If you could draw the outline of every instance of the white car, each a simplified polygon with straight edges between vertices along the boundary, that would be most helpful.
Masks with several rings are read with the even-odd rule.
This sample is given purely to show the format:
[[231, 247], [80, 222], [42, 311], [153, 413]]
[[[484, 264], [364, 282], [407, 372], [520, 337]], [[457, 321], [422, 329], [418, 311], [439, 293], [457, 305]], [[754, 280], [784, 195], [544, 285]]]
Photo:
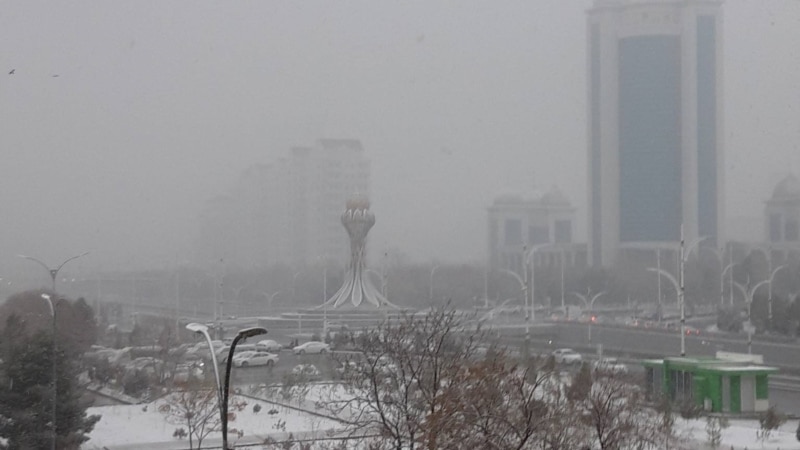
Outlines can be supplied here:
[[297, 346], [293, 348], [293, 353], [297, 355], [301, 355], [307, 353], [326, 353], [330, 351], [330, 346], [323, 342], [315, 341], [311, 341]]
[[259, 350], [264, 350], [270, 352], [280, 352], [282, 349], [282, 345], [277, 342], [273, 340], [262, 340], [257, 343], [256, 346]]
[[601, 358], [593, 363], [593, 369], [600, 372], [612, 374], [623, 374], [628, 372], [627, 366], [621, 363], [615, 358]]
[[559, 349], [552, 352], [554, 358], [556, 363], [563, 364], [580, 364], [582, 361], [582, 356], [578, 353], [571, 349], [567, 348]]
[[233, 364], [237, 367], [243, 367], [263, 365], [272, 366], [278, 363], [279, 357], [275, 354], [264, 351], [256, 350], [258, 351], [249, 351], [236, 354], [233, 359]]

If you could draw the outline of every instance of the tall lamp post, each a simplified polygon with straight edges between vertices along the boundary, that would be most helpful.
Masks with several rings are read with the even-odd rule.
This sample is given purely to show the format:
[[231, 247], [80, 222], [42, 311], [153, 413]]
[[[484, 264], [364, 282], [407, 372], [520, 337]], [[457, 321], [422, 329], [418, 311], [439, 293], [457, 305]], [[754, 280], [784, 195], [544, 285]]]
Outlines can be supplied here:
[[753, 298], [755, 293], [758, 288], [765, 284], [769, 284], [771, 280], [763, 280], [755, 285], [752, 289], [749, 290], [739, 283], [733, 283], [742, 293], [747, 303], [747, 309], [748, 325], [747, 329], [748, 337], [748, 354], [752, 354], [752, 336], [753, 328], [751, 320], [751, 313]]
[[517, 280], [520, 285], [523, 296], [523, 303], [525, 310], [525, 339], [527, 344], [529, 342], [530, 330], [530, 326], [528, 300], [528, 293], [527, 295], [528, 285], [527, 280], [523, 280], [517, 273], [508, 269], [500, 268], [499, 271], [508, 274], [512, 276]]
[[49, 294], [41, 294], [41, 297], [46, 300], [50, 308], [52, 319], [52, 379], [53, 391], [51, 411], [52, 431], [51, 449], [55, 450], [57, 437], [57, 409], [57, 364], [56, 360], [57, 356], [57, 338], [56, 317], [55, 306], [53, 300]]
[[770, 247], [766, 248], [762, 247], [756, 247], [752, 250], [762, 253], [767, 261], [767, 272], [769, 275], [770, 284], [769, 282], [769, 293], [767, 297], [768, 316], [772, 320], [772, 278], [778, 270], [783, 268], [782, 266], [776, 267], [773, 271], [772, 264], [772, 248]]
[[768, 286], [768, 319], [771, 321], [773, 317], [773, 295], [772, 297], [773, 290], [772, 286], [774, 281], [774, 278], [777, 272], [787, 267], [787, 265], [780, 265], [772, 270], [770, 274]]
[[244, 329], [238, 332], [231, 345], [226, 365], [226, 370], [224, 384], [224, 388], [220, 378], [219, 369], [216, 356], [210, 335], [207, 326], [199, 323], [191, 323], [185, 326], [190, 331], [200, 334], [204, 337], [208, 345], [214, 370], [216, 389], [220, 414], [222, 434], [222, 446], [223, 450], [229, 450], [227, 439], [227, 407], [229, 391], [229, 384], [232, 360], [235, 348], [239, 341], [246, 338], [267, 333], [266, 329], [257, 327]]
[[39, 264], [47, 270], [50, 275], [52, 283], [50, 288], [54, 294], [56, 291], [56, 282], [57, 276], [60, 270], [69, 262], [89, 254], [88, 251], [78, 255], [70, 257], [64, 261], [54, 269], [51, 269], [47, 264], [40, 260], [34, 257], [25, 255], [17, 255], [18, 257], [30, 260], [35, 262]]
[[[593, 311], [593, 306], [595, 301], [600, 297], [607, 293], [603, 291], [596, 294], [589, 299], [587, 295], [586, 296], [580, 293], [576, 292], [572, 292], [572, 294], [582, 300], [585, 306], [589, 309], [590, 315], [589, 325], [588, 332], [588, 343], [591, 344], [592, 340], [592, 324], [594, 320]], [[591, 295], [589, 290], [588, 294]]]
[[720, 267], [720, 306], [724, 306], [724, 294], [725, 274], [729, 271], [731, 271], [730, 280], [730, 291], [731, 289], [730, 298], [730, 303], [733, 304], [732, 297], [732, 269], [736, 264], [732, 260], [732, 251], [728, 251], [729, 263], [725, 266], [724, 257], [724, 248], [721, 250], [711, 247], [706, 248], [713, 253], [716, 257]]
[[659, 276], [663, 276], [671, 282], [676, 290], [679, 294], [679, 298], [681, 317], [681, 323], [680, 332], [681, 336], [680, 347], [680, 352], [681, 356], [685, 356], [686, 353], [685, 348], [685, 319], [682, 295], [681, 294], [681, 284], [670, 273], [663, 269], [650, 267], [645, 270], [647, 270], [659, 274]]
[[[528, 267], [530, 267], [529, 289], [526, 289], [526, 297], [530, 295], [530, 320], [535, 322], [535, 267], [536, 263], [535, 258], [535, 251], [551, 246], [554, 244], [548, 243], [540, 244], [532, 246], [529, 251], [525, 245], [523, 248], [523, 268], [524, 266], [526, 280], [528, 280]], [[527, 282], [525, 287], [528, 287]]]
[[231, 345], [226, 363], [226, 368], [223, 392], [223, 399], [221, 407], [223, 450], [228, 450], [227, 439], [228, 402], [229, 398], [230, 374], [231, 374], [232, 362], [236, 346], [240, 340], [255, 336], [267, 334], [267, 329], [259, 327], [253, 327], [240, 330], [234, 338]]

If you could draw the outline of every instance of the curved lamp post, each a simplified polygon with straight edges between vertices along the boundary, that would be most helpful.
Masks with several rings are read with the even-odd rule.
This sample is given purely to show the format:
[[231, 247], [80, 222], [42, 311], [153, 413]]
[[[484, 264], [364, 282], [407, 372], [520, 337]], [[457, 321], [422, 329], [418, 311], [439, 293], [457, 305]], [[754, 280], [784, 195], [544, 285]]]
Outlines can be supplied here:
[[596, 294], [589, 299], [589, 297], [577, 292], [572, 292], [572, 294], [582, 300], [584, 304], [589, 310], [589, 311], [592, 316], [589, 321], [588, 336], [588, 343], [591, 344], [592, 340], [592, 323], [594, 318], [593, 315], [593, 306], [595, 301], [600, 297], [607, 293], [603, 291]]
[[748, 354], [752, 354], [752, 334], [753, 328], [751, 320], [751, 309], [754, 295], [757, 289], [763, 285], [770, 283], [770, 280], [763, 280], [755, 285], [752, 289], [749, 290], [739, 283], [733, 283], [742, 293], [747, 303], [748, 327], [747, 331], [748, 335]]
[[[523, 278], [515, 272], [511, 270], [503, 268], [500, 268], [499, 271], [510, 275], [515, 278], [520, 285], [523, 296], [523, 303], [525, 311], [525, 339], [526, 343], [529, 343], [530, 335], [530, 313], [531, 309], [528, 303], [529, 298], [528, 293], [528, 286], [527, 279], [523, 280]], [[527, 275], [527, 266], [525, 269]]]
[[[711, 251], [716, 257], [720, 267], [720, 306], [724, 306], [724, 294], [725, 274], [736, 265], [732, 260], [732, 252], [728, 251], [729, 257], [729, 264], [725, 265], [724, 258], [724, 247], [722, 250], [711, 247], [707, 247], [707, 250]], [[733, 305], [732, 297], [733, 293], [732, 284], [732, 273], [731, 271], [730, 285], [730, 304]]]
[[191, 323], [185, 326], [190, 331], [200, 334], [205, 338], [208, 345], [214, 371], [220, 416], [223, 445], [223, 450], [228, 450], [227, 439], [227, 408], [232, 358], [237, 344], [242, 339], [267, 333], [266, 329], [257, 327], [244, 329], [238, 332], [231, 345], [226, 363], [226, 370], [224, 384], [224, 388], [220, 378], [219, 370], [216, 355], [208, 329], [207, 325], [196, 323]]
[[216, 355], [208, 329], [207, 325], [196, 323], [190, 323], [185, 326], [187, 330], [200, 334], [204, 337], [208, 345], [214, 371], [217, 397], [221, 416], [220, 417], [221, 421], [225, 420], [224, 416], [222, 416], [222, 409], [221, 407], [223, 399], [222, 390], [222, 385], [220, 379], [219, 370]]
[[772, 296], [773, 290], [772, 286], [774, 281], [774, 278], [778, 271], [783, 270], [781, 269], [787, 268], [787, 265], [780, 265], [772, 270], [770, 274], [768, 288], [768, 319], [772, 321], [773, 315], [773, 298]]
[[18, 257], [30, 260], [35, 262], [39, 264], [47, 270], [51, 277], [52, 284], [51, 287], [54, 294], [56, 292], [55, 285], [57, 276], [60, 270], [69, 262], [89, 254], [88, 251], [78, 255], [70, 257], [64, 261], [54, 269], [51, 269], [47, 264], [40, 260], [34, 257], [25, 255], [17, 255]]
[[680, 283], [668, 272], [660, 268], [651, 268], [653, 267], [645, 269], [647, 270], [659, 274], [659, 276], [663, 276], [671, 282], [676, 290], [679, 294], [679, 304], [681, 316], [681, 325], [680, 329], [681, 339], [680, 343], [681, 347], [681, 356], [685, 356], [685, 315], [684, 302], [681, 294], [682, 292]]
[[267, 334], [267, 329], [259, 327], [253, 327], [240, 330], [232, 341], [226, 363], [225, 383], [223, 390], [223, 400], [221, 404], [222, 431], [223, 437], [223, 450], [228, 450], [227, 439], [227, 425], [228, 411], [229, 387], [233, 356], [237, 345], [240, 340], [259, 335]]

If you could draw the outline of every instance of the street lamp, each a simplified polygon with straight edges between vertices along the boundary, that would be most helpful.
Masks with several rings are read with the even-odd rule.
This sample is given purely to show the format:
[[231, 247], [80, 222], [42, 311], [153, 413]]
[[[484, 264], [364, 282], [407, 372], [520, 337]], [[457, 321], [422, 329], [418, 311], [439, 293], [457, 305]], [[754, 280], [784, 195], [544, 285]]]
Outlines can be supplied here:
[[429, 300], [431, 304], [431, 308], [433, 306], [433, 302], [434, 280], [434, 274], [436, 270], [441, 266], [437, 265], [433, 266], [430, 272], [429, 296]]
[[681, 294], [682, 292], [680, 283], [670, 273], [663, 269], [659, 268], [651, 268], [653, 267], [645, 269], [663, 276], [671, 282], [676, 290], [679, 294], [679, 302], [681, 321], [680, 334], [681, 332], [681, 339], [680, 343], [681, 349], [681, 356], [685, 356], [685, 315], [684, 302]]
[[279, 290], [270, 294], [266, 292], [262, 291], [261, 294], [268, 300], [268, 304], [269, 308], [271, 308], [275, 297], [283, 291]]
[[780, 265], [772, 270], [770, 274], [768, 288], [768, 319], [771, 321], [773, 317], [773, 302], [772, 291], [773, 293], [772, 285], [774, 281], [774, 278], [778, 271], [787, 267], [787, 265]]
[[733, 305], [733, 281], [732, 268], [736, 265], [732, 260], [732, 251], [728, 251], [729, 257], [729, 264], [725, 265], [724, 260], [724, 250], [719, 250], [712, 247], [707, 247], [716, 257], [720, 266], [720, 306], [724, 306], [724, 290], [725, 276], [726, 272], [731, 271], [730, 278], [730, 304]]
[[55, 293], [56, 291], [55, 287], [56, 281], [57, 276], [60, 270], [69, 262], [89, 254], [89, 252], [85, 252], [83, 253], [69, 258], [64, 261], [54, 269], [51, 269], [47, 264], [40, 260], [34, 257], [25, 255], [17, 255], [18, 257], [30, 260], [35, 262], [39, 264], [47, 270], [51, 277], [52, 284], [51, 285], [52, 292]]
[[747, 303], [748, 327], [747, 326], [748, 340], [748, 354], [752, 354], [752, 336], [753, 328], [751, 320], [751, 312], [753, 297], [757, 289], [763, 285], [770, 283], [770, 280], [763, 280], [755, 285], [753, 288], [748, 291], [744, 286], [739, 283], [733, 283], [742, 293]]
[[240, 330], [232, 341], [227, 360], [226, 365], [225, 382], [223, 392], [223, 399], [221, 407], [223, 450], [228, 450], [227, 439], [228, 400], [229, 398], [229, 387], [232, 362], [236, 346], [240, 340], [255, 336], [267, 334], [267, 329], [259, 327], [253, 327]]
[[49, 305], [52, 318], [52, 379], [53, 391], [51, 416], [52, 424], [52, 434], [51, 449], [55, 450], [57, 437], [57, 413], [56, 409], [57, 405], [57, 364], [56, 360], [57, 356], [57, 340], [56, 315], [54, 302], [50, 295], [45, 293], [46, 294], [41, 294], [41, 298], [45, 299]]
[[523, 248], [523, 255], [526, 280], [528, 275], [528, 266], [530, 266], [530, 285], [528, 290], [527, 288], [526, 296], [530, 295], [530, 307], [531, 311], [530, 315], [531, 321], [535, 321], [535, 264], [536, 266], [535, 255], [535, 251], [552, 246], [555, 244], [547, 243], [532, 246], [528, 252], [525, 245]]
[[529, 305], [527, 274], [527, 266], [525, 270], [526, 274], [525, 280], [515, 272], [511, 270], [500, 267], [499, 271], [510, 275], [514, 277], [520, 285], [523, 296], [523, 303], [525, 311], [525, 341], [528, 346], [530, 339], [530, 327], [531, 309]]
[[[603, 291], [596, 294], [589, 299], [589, 297], [577, 292], [572, 292], [572, 294], [582, 300], [584, 304], [589, 310], [590, 316], [588, 332], [588, 343], [591, 344], [592, 338], [592, 324], [594, 320], [593, 309], [594, 302], [600, 297], [607, 293]], [[590, 290], [586, 293], [590, 295]]]
[[206, 325], [195, 323], [191, 323], [185, 326], [190, 331], [200, 334], [205, 338], [208, 345], [214, 371], [217, 395], [220, 415], [223, 446], [223, 450], [228, 450], [227, 439], [227, 407], [229, 391], [229, 385], [231, 369], [231, 365], [235, 348], [239, 341], [246, 338], [267, 333], [266, 329], [257, 327], [240, 330], [232, 342], [226, 364], [226, 369], [224, 387], [220, 379], [219, 370], [215, 351]]

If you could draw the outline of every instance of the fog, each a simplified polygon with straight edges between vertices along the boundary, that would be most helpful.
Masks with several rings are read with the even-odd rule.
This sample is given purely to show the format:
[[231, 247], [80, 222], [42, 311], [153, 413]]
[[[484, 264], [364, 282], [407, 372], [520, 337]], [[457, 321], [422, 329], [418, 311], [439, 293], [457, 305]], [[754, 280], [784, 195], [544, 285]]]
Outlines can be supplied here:
[[[320, 138], [360, 138], [372, 163], [371, 200], [378, 221], [369, 238], [372, 251], [391, 249], [414, 260], [479, 261], [486, 255], [486, 208], [497, 193], [560, 186], [577, 209], [577, 241], [586, 241], [586, 17], [589, 0], [509, 0], [501, 2], [285, 1], [223, 3], [190, 1], [64, 2], [14, 0], [3, 2], [0, 18], [0, 272], [26, 265], [13, 255], [30, 254], [54, 262], [88, 250], [93, 254], [79, 263], [84, 268], [162, 267], [192, 259], [192, 239], [198, 234], [197, 217], [205, 201], [230, 189], [245, 168], [285, 156], [292, 145], [309, 145]], [[800, 2], [793, 0], [728, 0], [724, 6], [724, 64], [727, 216], [758, 220], [775, 183], [791, 170], [800, 171]]]

